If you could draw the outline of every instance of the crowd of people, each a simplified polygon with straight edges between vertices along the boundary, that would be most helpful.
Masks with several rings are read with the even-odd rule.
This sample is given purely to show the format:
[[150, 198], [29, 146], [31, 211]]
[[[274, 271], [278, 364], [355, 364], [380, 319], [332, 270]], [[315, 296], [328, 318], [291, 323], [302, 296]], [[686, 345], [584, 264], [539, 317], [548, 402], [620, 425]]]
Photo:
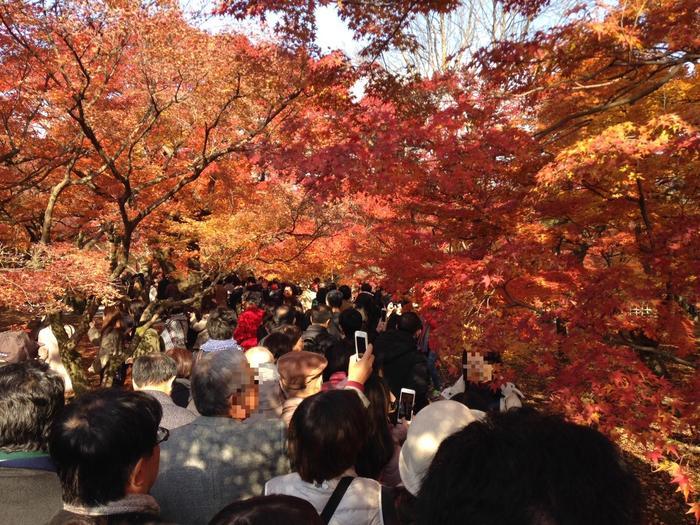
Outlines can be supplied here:
[[[397, 299], [365, 283], [356, 289], [313, 281], [308, 289], [252, 277], [242, 281], [234, 276], [212, 288], [191, 311], [174, 281], [165, 279], [152, 292], [135, 282], [130, 308], [106, 307], [89, 335], [99, 349], [90, 370], [103, 378], [114, 372], [112, 386], [74, 394], [52, 333], [4, 332], [0, 336], [0, 523], [68, 525], [166, 523], [232, 525], [278, 524], [387, 525], [429, 524], [526, 525], [640, 524], [641, 520], [641, 488], [614, 445], [599, 432], [523, 406], [521, 392], [511, 383], [498, 388], [490, 372], [499, 357], [463, 353], [463, 374], [448, 385], [442, 377], [430, 344], [430, 328], [410, 298]], [[136, 321], [149, 301], [167, 299], [173, 307], [157, 326], [144, 328]], [[134, 335], [139, 345], [129, 360], [114, 362]]]

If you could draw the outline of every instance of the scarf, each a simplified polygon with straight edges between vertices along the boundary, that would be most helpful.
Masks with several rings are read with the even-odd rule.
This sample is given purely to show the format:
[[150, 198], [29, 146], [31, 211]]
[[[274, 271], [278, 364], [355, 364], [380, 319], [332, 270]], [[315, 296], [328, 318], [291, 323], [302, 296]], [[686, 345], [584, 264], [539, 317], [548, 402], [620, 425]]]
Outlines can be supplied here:
[[93, 506], [88, 506], [74, 505], [66, 503], [63, 504], [63, 509], [74, 514], [90, 516], [102, 516], [126, 514], [140, 513], [151, 514], [157, 517], [160, 513], [160, 507], [154, 498], [147, 494], [130, 494], [119, 500], [109, 502], [105, 504]]

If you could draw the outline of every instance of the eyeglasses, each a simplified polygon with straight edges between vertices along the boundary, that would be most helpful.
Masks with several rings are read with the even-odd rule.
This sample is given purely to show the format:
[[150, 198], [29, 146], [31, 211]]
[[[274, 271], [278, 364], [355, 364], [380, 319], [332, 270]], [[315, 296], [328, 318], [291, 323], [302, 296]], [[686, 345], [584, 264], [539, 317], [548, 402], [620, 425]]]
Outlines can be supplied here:
[[157, 441], [156, 443], [157, 445], [168, 440], [169, 436], [169, 430], [163, 427], [158, 427], [157, 432]]

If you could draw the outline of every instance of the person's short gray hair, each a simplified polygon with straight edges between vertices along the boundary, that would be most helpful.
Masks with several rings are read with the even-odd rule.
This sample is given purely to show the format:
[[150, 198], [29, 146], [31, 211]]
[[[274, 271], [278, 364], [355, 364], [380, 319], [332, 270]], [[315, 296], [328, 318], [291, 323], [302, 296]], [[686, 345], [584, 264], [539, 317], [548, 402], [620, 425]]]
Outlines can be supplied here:
[[228, 413], [230, 406], [230, 399], [232, 395], [239, 394], [248, 386], [252, 379], [251, 370], [243, 352], [235, 350], [224, 350], [216, 352], [205, 352], [200, 355], [195, 364], [191, 377], [191, 390], [193, 399], [198, 412], [204, 416], [222, 416]]

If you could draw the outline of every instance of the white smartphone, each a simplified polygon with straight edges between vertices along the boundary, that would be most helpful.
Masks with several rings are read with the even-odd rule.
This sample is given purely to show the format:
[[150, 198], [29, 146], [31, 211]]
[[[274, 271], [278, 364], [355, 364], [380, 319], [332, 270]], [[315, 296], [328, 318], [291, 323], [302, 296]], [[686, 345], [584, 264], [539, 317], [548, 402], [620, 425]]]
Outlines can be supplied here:
[[358, 361], [362, 354], [366, 353], [368, 342], [368, 336], [366, 332], [362, 331], [355, 331], [355, 346], [356, 352], [355, 357]]
[[402, 388], [400, 392], [397, 411], [397, 420], [404, 419], [411, 422], [415, 400], [415, 390], [406, 388]]

